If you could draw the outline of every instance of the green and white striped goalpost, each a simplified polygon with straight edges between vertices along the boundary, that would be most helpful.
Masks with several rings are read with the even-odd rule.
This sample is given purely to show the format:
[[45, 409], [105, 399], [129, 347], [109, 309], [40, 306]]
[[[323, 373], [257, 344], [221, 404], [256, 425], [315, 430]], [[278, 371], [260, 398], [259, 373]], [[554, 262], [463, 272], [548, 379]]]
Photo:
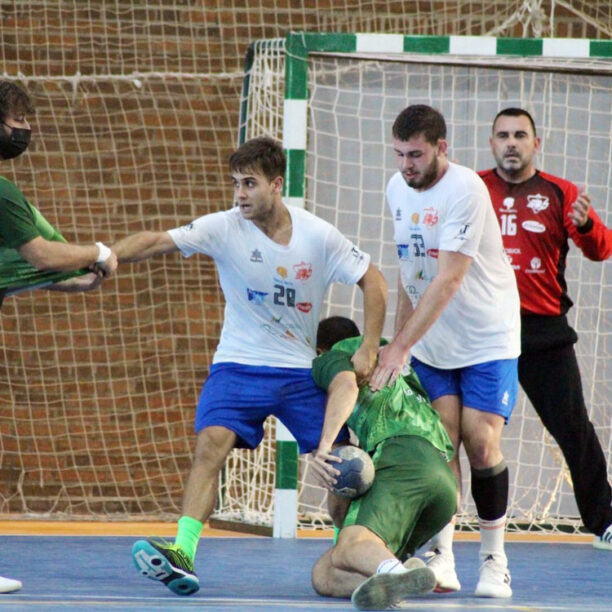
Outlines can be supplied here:
[[[284, 200], [291, 205], [304, 208], [306, 179], [309, 55], [313, 53], [347, 54], [351, 57], [368, 59], [393, 58], [404, 55], [415, 54], [446, 56], [477, 56], [481, 58], [493, 57], [558, 59], [562, 58], [606, 60], [612, 58], [612, 41], [577, 39], [523, 39], [480, 36], [416, 36], [393, 34], [366, 34], [310, 33], [288, 33], [284, 41], [285, 85], [282, 115], [282, 141], [287, 157], [287, 168], [284, 191]], [[286, 428], [276, 421], [276, 481], [274, 499], [273, 537], [295, 537], [297, 531], [298, 497], [298, 445]], [[247, 55], [244, 99], [248, 98], [248, 90], [250, 62]], [[241, 122], [241, 142], [245, 137], [244, 126], [248, 119], [243, 104]], [[273, 44], [282, 49], [282, 40], [275, 40]]]

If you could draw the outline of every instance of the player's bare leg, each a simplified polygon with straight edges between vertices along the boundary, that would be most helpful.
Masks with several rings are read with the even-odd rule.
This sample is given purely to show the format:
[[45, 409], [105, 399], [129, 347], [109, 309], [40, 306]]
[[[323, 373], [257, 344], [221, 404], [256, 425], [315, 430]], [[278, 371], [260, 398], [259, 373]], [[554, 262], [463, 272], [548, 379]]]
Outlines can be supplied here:
[[351, 597], [356, 609], [383, 609], [399, 602], [406, 597], [430, 592], [435, 584], [435, 576], [430, 569], [419, 565], [406, 568], [401, 564], [380, 538], [365, 527], [354, 525], [343, 529], [338, 540], [338, 544], [328, 551], [318, 560], [313, 569], [312, 576], [313, 587], [319, 594], [334, 597]]
[[215, 426], [205, 428], [198, 433], [194, 458], [184, 491], [182, 507], [182, 514], [196, 519], [202, 522], [208, 519], [214, 508], [217, 496], [219, 474], [229, 453], [233, 449], [236, 439], [235, 433], [223, 427]]
[[204, 429], [198, 434], [194, 458], [185, 489], [183, 500], [183, 515], [179, 521], [179, 530], [175, 543], [171, 544], [159, 538], [151, 538], [137, 541], [133, 547], [132, 553], [135, 565], [142, 575], [163, 583], [177, 595], [191, 595], [199, 590], [199, 581], [194, 571], [194, 558], [203, 522], [210, 516], [216, 501], [219, 474], [227, 456], [234, 445], [236, 437], [233, 432], [223, 427], [210, 427]]
[[504, 539], [508, 493], [508, 472], [500, 446], [501, 437], [505, 418], [495, 414], [464, 407], [462, 415], [462, 430], [463, 442], [469, 459], [472, 472], [472, 494], [477, 508], [481, 539], [480, 556], [480, 577], [475, 592], [475, 596], [488, 597], [510, 597], [512, 593], [506, 555], [504, 548]]

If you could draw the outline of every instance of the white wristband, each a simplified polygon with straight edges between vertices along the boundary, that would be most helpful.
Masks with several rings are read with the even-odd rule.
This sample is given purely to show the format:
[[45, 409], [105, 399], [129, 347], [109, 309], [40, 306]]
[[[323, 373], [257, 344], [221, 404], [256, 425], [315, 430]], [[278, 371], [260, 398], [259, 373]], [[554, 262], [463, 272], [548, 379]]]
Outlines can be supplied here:
[[101, 242], [96, 242], [98, 249], [98, 257], [95, 263], [104, 263], [108, 260], [112, 253], [110, 248], [105, 245]]

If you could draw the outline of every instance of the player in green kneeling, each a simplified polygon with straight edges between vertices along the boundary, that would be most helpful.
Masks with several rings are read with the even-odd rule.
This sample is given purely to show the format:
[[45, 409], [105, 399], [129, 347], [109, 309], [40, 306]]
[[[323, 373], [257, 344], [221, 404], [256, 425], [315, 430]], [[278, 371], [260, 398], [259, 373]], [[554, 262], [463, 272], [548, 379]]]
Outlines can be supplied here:
[[339, 472], [332, 465], [337, 459], [329, 453], [339, 430], [346, 423], [355, 432], [361, 447], [371, 454], [376, 468], [374, 484], [363, 496], [350, 502], [337, 542], [315, 563], [312, 573], [313, 586], [320, 595], [344, 598], [349, 596], [357, 609], [383, 609], [397, 604], [404, 598], [433, 591], [436, 583], [434, 572], [419, 559], [411, 558], [415, 551], [450, 521], [456, 510], [456, 481], [447, 463], [453, 456], [453, 445], [414, 372], [398, 377], [392, 386], [374, 392], [366, 385], [359, 386], [351, 358], [362, 342], [358, 329], [352, 321], [343, 317], [331, 317], [320, 322], [317, 337], [318, 350], [322, 353], [313, 361], [313, 376], [318, 385], [327, 390], [328, 396], [325, 418], [319, 445], [313, 456], [312, 467], [328, 490]]

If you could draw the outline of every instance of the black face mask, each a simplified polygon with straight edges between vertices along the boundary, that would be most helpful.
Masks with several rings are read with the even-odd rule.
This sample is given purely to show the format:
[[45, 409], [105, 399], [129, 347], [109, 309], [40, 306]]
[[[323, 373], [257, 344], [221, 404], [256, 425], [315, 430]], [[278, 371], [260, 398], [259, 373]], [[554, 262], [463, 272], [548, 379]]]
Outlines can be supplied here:
[[3, 123], [12, 130], [9, 136], [4, 129], [0, 129], [0, 157], [4, 159], [12, 159], [22, 154], [27, 148], [30, 142], [31, 134], [31, 130], [23, 128], [16, 128]]

